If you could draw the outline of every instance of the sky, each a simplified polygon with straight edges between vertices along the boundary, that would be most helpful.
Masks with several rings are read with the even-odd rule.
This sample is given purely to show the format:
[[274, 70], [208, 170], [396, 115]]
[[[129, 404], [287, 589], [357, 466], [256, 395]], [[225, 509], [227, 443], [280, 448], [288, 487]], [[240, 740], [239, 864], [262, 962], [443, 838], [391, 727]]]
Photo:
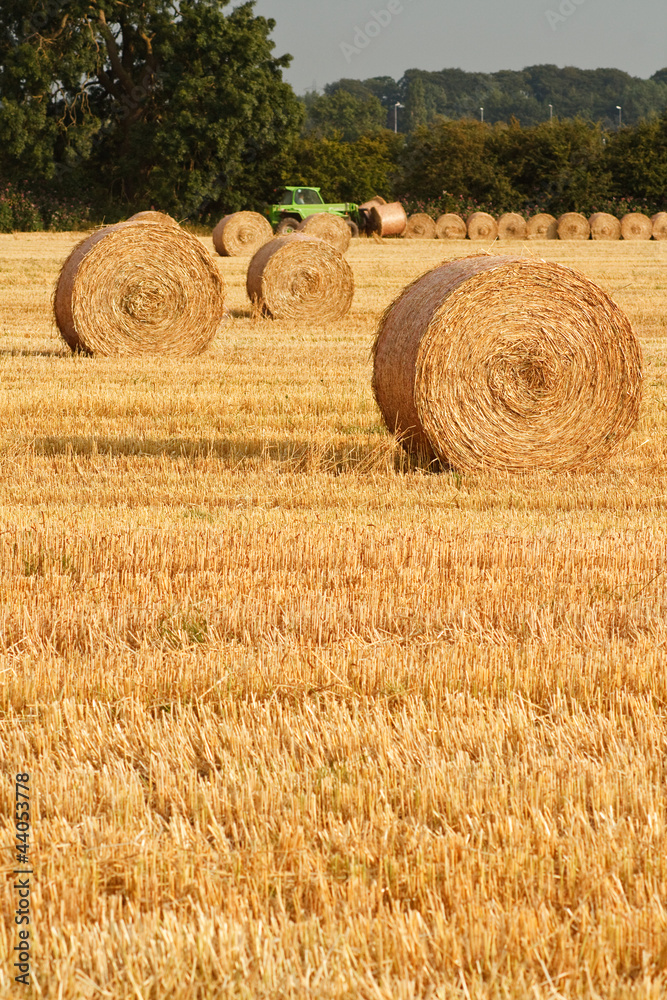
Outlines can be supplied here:
[[545, 63], [583, 68], [616, 68], [646, 79], [667, 64], [667, 3], [663, 0], [256, 0], [255, 13], [277, 21], [272, 37], [276, 43], [275, 55], [291, 53], [295, 59], [284, 75], [299, 95], [344, 77], [361, 79], [384, 75], [399, 79], [407, 69], [439, 70], [449, 68], [488, 72]]

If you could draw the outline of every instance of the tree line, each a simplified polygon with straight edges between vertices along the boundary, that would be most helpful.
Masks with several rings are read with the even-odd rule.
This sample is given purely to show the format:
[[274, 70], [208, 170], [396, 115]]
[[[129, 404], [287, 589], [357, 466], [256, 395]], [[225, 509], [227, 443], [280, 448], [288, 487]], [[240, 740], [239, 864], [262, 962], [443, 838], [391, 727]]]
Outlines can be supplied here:
[[[662, 210], [667, 187], [667, 69], [644, 81], [615, 70], [584, 71], [537, 65], [518, 73], [468, 74], [456, 69], [433, 73], [411, 70], [401, 79], [339, 80], [320, 93], [298, 97], [282, 77], [292, 57], [275, 54], [271, 35], [276, 23], [256, 15], [253, 0], [231, 7], [231, 0], [3, 0], [0, 11], [0, 228], [60, 228], [120, 218], [151, 205], [193, 222], [213, 222], [220, 214], [241, 209], [264, 210], [283, 183], [320, 186], [327, 200], [362, 201], [377, 193], [435, 213], [450, 210], [529, 211]], [[617, 103], [622, 105], [623, 125], [614, 118]]]

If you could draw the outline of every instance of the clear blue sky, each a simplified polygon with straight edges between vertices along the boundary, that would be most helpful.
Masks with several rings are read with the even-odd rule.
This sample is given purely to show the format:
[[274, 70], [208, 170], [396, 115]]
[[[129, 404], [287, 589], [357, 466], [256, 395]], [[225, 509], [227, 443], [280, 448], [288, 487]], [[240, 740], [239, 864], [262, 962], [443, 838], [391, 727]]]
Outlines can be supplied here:
[[299, 94], [315, 85], [318, 89], [342, 77], [364, 78], [385, 75], [398, 79], [409, 68], [436, 70], [452, 67], [487, 72], [544, 63], [585, 68], [612, 67], [646, 78], [667, 65], [667, 0], [256, 0], [256, 13], [275, 19], [276, 54], [291, 53], [295, 59], [285, 76]]

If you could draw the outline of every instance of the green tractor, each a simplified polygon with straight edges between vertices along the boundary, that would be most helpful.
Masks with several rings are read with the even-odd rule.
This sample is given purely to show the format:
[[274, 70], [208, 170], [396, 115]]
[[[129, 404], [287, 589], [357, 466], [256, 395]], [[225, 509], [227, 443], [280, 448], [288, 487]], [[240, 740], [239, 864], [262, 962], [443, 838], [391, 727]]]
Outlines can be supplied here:
[[322, 213], [330, 213], [344, 218], [351, 230], [353, 236], [359, 235], [359, 230], [355, 221], [350, 217], [352, 213], [356, 213], [358, 206], [352, 203], [330, 204], [325, 203], [320, 192], [320, 188], [310, 187], [290, 187], [283, 189], [277, 204], [272, 205], [268, 214], [268, 218], [274, 228], [277, 235], [284, 235], [294, 232], [302, 221], [312, 215]]

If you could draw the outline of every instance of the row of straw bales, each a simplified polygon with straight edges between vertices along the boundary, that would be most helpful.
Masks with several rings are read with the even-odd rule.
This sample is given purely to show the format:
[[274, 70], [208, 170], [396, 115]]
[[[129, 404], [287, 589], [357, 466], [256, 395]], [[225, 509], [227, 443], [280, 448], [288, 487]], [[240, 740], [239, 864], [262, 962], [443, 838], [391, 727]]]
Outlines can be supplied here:
[[474, 212], [465, 219], [460, 215], [452, 213], [443, 214], [435, 221], [426, 213], [418, 213], [406, 218], [406, 223], [400, 235], [412, 239], [426, 239], [515, 240], [535, 240], [550, 239], [573, 240], [636, 240], [667, 240], [667, 213], [661, 212], [650, 218], [640, 212], [628, 213], [621, 220], [607, 213], [594, 213], [588, 220], [584, 215], [575, 212], [565, 213], [558, 218], [545, 213], [538, 213], [527, 220], [517, 213], [505, 213], [496, 221], [490, 214], [483, 212]]
[[[212, 238], [215, 249], [220, 256], [229, 257], [252, 255], [274, 237], [271, 225], [265, 217], [256, 212], [244, 211], [231, 214], [222, 218], [213, 231]], [[307, 235], [316, 236], [330, 243], [341, 253], [347, 252], [352, 236], [350, 227], [342, 217], [327, 213], [317, 213], [303, 220], [297, 227], [297, 231]]]

